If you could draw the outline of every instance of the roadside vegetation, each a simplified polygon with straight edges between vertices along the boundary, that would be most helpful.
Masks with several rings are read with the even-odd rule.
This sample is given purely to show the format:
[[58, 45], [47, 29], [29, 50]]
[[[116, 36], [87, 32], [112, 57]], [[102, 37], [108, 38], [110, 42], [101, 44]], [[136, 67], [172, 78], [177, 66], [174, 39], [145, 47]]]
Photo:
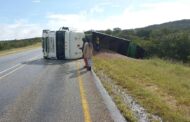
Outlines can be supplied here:
[[[128, 39], [145, 49], [145, 56], [144, 60], [138, 60], [126, 57], [116, 54], [112, 52], [106, 53], [100, 53], [94, 57], [94, 68], [96, 72], [102, 81], [105, 87], [114, 100], [120, 110], [128, 121], [132, 121], [133, 122], [137, 119], [134, 114], [130, 110], [128, 105], [124, 103], [124, 100], [122, 100], [121, 94], [116, 94], [115, 86], [119, 86], [122, 92], [126, 90], [126, 93], [130, 95], [142, 106], [150, 113], [154, 115], [157, 115], [163, 119], [163, 121], [176, 122], [183, 122], [190, 121], [190, 34], [190, 20], [182, 20], [178, 21], [170, 22], [164, 24], [154, 25], [142, 28], [123, 30], [119, 28], [115, 28], [112, 30], [109, 29], [100, 31], [100, 32], [119, 37]], [[101, 79], [104, 75], [112, 80], [113, 82], [106, 81], [106, 79]]]
[[[127, 90], [130, 95], [142, 106], [150, 113], [157, 115], [163, 119], [163, 121], [176, 122], [183, 122], [190, 121], [190, 67], [182, 64], [169, 61], [165, 61], [157, 58], [142, 60], [138, 60], [130, 58], [125, 57], [117, 54], [111, 53], [100, 53], [94, 57], [94, 68], [96, 73], [98, 74], [102, 73], [113, 80], [115, 85], [119, 86], [123, 89]], [[128, 120], [135, 121], [134, 117], [127, 116], [128, 114], [132, 115], [127, 106], [122, 103], [121, 99], [113, 94], [111, 89], [112, 89], [108, 82], [107, 84], [104, 83], [105, 87], [112, 96], [118, 107], [124, 115]], [[101, 75], [97, 75], [100, 77], [101, 79]]]
[[170, 22], [158, 25], [154, 25], [142, 28], [133, 29], [123, 30], [119, 28], [115, 28], [112, 30], [109, 29], [101, 32], [112, 35], [128, 39], [145, 49], [146, 52], [145, 57], [150, 58], [154, 56], [161, 58], [180, 61], [184, 63], [186, 63], [190, 62], [190, 34], [189, 36], [190, 30], [190, 20], [182, 20], [178, 21]]
[[16, 40], [4, 41], [0, 41], [0, 51], [13, 49], [16, 48], [26, 47], [27, 46], [34, 45], [41, 42], [41, 38], [30, 38], [32, 39], [28, 39]]
[[2, 56], [15, 53], [18, 52], [19, 52], [32, 49], [37, 48], [41, 46], [41, 39], [39, 38], [35, 38], [31, 39], [17, 40], [12, 41], [14, 40], [10, 41], [0, 41], [0, 56]]

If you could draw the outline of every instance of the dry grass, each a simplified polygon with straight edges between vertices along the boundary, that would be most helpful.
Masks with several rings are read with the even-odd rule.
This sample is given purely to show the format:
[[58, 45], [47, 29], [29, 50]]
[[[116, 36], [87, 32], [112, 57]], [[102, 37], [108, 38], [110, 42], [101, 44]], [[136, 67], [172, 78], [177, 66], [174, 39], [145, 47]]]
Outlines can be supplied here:
[[185, 66], [181, 64], [174, 63], [168, 62], [170, 61], [165, 61], [158, 59], [142, 60], [138, 60], [125, 57], [117, 54], [111, 53], [102, 53], [94, 56], [94, 65], [96, 72], [100, 71], [104, 73], [112, 79], [118, 85], [122, 86], [122, 88], [127, 89], [130, 93], [143, 107], [147, 109], [147, 111], [153, 114], [160, 116], [164, 121], [177, 122], [181, 122], [190, 121], [190, 67]]

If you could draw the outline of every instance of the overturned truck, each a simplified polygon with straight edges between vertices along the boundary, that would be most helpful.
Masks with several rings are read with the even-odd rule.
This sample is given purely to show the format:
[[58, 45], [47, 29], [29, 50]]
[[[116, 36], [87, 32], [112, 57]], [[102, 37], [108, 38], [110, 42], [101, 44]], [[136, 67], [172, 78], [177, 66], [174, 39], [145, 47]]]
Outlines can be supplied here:
[[92, 41], [95, 50], [97, 47], [97, 39], [99, 40], [98, 44], [100, 49], [107, 49], [121, 54], [127, 56], [134, 58], [143, 58], [144, 56], [144, 49], [133, 43], [129, 40], [117, 37], [102, 33], [96, 31], [92, 31], [90, 35], [84, 34], [84, 32], [73, 31], [66, 27], [62, 27], [57, 31], [43, 30], [42, 39], [43, 54], [44, 58], [53, 59], [73, 59], [82, 58], [83, 55], [82, 50], [86, 39], [87, 40]]
[[145, 50], [139, 46], [135, 44], [129, 40], [121, 38], [120, 38], [106, 34], [100, 32], [94, 31], [90, 32], [92, 33], [92, 41], [94, 46], [98, 45], [96, 44], [96, 42], [98, 38], [99, 44], [101, 49], [106, 49], [111, 50], [113, 51], [129, 57], [136, 58], [138, 58], [139, 59], [144, 57]]

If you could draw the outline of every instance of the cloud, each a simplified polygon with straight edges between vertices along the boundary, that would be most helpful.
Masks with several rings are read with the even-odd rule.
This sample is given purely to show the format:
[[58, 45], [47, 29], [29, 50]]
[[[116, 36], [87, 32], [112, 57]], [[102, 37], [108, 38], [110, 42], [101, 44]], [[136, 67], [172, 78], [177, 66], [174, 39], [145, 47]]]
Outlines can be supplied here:
[[93, 19], [90, 15], [91, 12], [103, 12], [102, 10], [95, 6], [94, 9], [90, 9], [93, 11], [87, 12], [89, 11], [84, 12], [80, 12], [75, 14], [51, 14], [47, 16], [48, 20], [49, 20], [48, 25], [50, 28], [54, 28], [55, 29], [61, 26], [67, 26], [76, 28], [79, 30], [100, 29], [106, 29], [110, 28], [111, 29], [115, 27], [119, 27], [125, 29], [141, 27], [148, 26], [148, 25], [161, 23], [171, 21], [183, 19], [190, 19], [190, 14], [187, 13], [190, 11], [190, 6], [189, 8], [190, 2], [188, 1], [182, 0], [182, 2], [180, 1], [165, 2], [155, 3], [145, 3], [140, 5], [138, 9], [136, 6], [131, 6], [123, 10], [123, 12], [117, 15], [113, 15], [102, 19], [101, 20], [96, 17], [96, 15]]
[[98, 20], [91, 18], [93, 19], [88, 18], [86, 14], [82, 12], [83, 13], [75, 14], [52, 14], [47, 16], [48, 20], [49, 20], [47, 26], [51, 29], [55, 29], [53, 30], [57, 29], [62, 26], [66, 26], [69, 27], [74, 28], [81, 31], [91, 29], [95, 29], [103, 27], [105, 27], [105, 25], [101, 25], [105, 23]]
[[[129, 8], [125, 9], [124, 13], [120, 16], [118, 17], [123, 19], [122, 20], [121, 23], [123, 23], [121, 26], [128, 28], [141, 27], [153, 24], [157, 24], [165, 22], [177, 20], [184, 19], [190, 19], [190, 15], [186, 13], [189, 11], [190, 11], [190, 6], [189, 8], [190, 1], [187, 1], [184, 0], [180, 1], [167, 2], [153, 3], [149, 3], [143, 4], [139, 7], [142, 9], [137, 9]], [[130, 25], [128, 27], [124, 25], [124, 21], [125, 22]]]
[[102, 13], [104, 11], [103, 7], [101, 7], [97, 5], [95, 6], [94, 7], [90, 9], [90, 13], [92, 14], [97, 13]]
[[14, 23], [12, 24], [0, 24], [0, 29], [1, 27], [0, 31], [1, 35], [0, 36], [0, 40], [6, 40], [17, 39], [21, 39], [28, 38], [37, 37], [41, 36], [42, 31], [42, 27], [40, 27], [40, 26], [36, 24], [32, 24], [28, 23], [27, 22], [22, 20], [19, 20]]
[[84, 11], [80, 11], [76, 13], [69, 14], [55, 13], [49, 13], [46, 17], [47, 21], [42, 23], [34, 24], [25, 20], [19, 20], [11, 24], [0, 24], [0, 40], [1, 40], [27, 38], [41, 36], [42, 29], [47, 29], [56, 30], [60, 28], [61, 26], [65, 26], [73, 28], [82, 31], [94, 29], [92, 30], [111, 29], [115, 27], [119, 27], [123, 29], [127, 29], [147, 26], [153, 24], [157, 24], [165, 22], [183, 19], [190, 19], [190, 14], [187, 13], [190, 11], [190, 0], [182, 0], [178, 1], [178, 0], [164, 2], [148, 3], [145, 2], [137, 6], [132, 4], [116, 15], [113, 14], [109, 16], [99, 18], [98, 14], [104, 15], [104, 13], [107, 14], [107, 10], [106, 6], [111, 6], [117, 4], [112, 4], [108, 1], [101, 5], [101, 3], [96, 5], [90, 9]]

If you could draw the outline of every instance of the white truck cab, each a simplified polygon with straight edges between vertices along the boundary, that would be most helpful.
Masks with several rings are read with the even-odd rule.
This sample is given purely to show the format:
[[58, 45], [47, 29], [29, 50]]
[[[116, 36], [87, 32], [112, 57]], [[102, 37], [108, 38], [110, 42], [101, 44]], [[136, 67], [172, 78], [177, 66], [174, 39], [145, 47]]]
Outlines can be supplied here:
[[81, 58], [82, 56], [82, 49], [81, 51], [83, 44], [83, 39], [85, 36], [85, 34], [83, 32], [71, 31], [67, 28], [64, 28], [58, 31], [55, 31], [43, 30], [42, 38], [42, 42], [43, 52], [44, 58], [57, 59], [74, 59]]

